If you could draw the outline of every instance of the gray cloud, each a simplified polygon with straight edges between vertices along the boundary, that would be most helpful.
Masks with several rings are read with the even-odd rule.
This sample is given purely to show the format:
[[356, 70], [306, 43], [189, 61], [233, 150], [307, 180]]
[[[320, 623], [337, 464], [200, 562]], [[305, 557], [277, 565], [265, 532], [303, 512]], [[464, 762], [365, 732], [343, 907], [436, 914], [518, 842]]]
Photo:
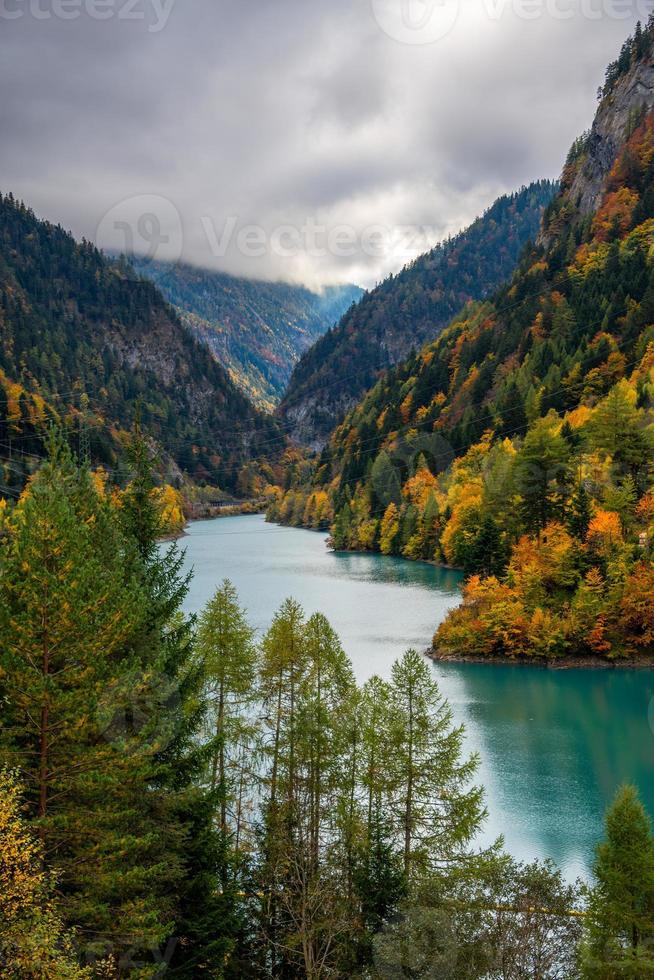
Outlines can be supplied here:
[[[468, 223], [499, 194], [538, 177], [557, 175], [572, 139], [590, 123], [605, 66], [646, 9], [628, 8], [626, 19], [616, 19], [607, 0], [543, 0], [542, 15], [525, 20], [521, 0], [462, 0], [453, 29], [433, 44], [401, 44], [379, 25], [405, 1], [411, 15], [429, 13], [434, 0], [141, 0], [106, 0], [106, 21], [93, 18], [93, 0], [63, 0], [70, 19], [55, 16], [57, 0], [0, 0], [0, 187], [23, 197], [41, 214], [89, 238], [119, 245], [127, 224], [133, 226], [135, 247], [182, 255], [189, 261], [239, 274], [319, 284], [341, 280], [371, 284], [444, 235]], [[258, 226], [257, 247], [243, 246], [245, 226]], [[370, 226], [380, 226], [381, 248], [368, 242]], [[418, 236], [397, 231], [408, 224], [424, 230]]]

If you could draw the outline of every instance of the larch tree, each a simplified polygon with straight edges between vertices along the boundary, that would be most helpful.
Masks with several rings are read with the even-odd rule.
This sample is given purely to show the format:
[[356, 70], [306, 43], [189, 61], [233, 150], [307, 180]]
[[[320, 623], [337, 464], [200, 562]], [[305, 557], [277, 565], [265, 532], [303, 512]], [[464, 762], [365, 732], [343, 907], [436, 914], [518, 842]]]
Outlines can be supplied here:
[[220, 810], [220, 830], [223, 835], [231, 833], [240, 838], [241, 830], [238, 809], [238, 799], [243, 797], [242, 776], [238, 760], [244, 743], [251, 744], [255, 735], [253, 713], [258, 654], [254, 641], [254, 631], [248, 624], [244, 610], [239, 606], [237, 592], [231, 582], [225, 580], [204, 609], [199, 619], [196, 651], [203, 665], [209, 707], [207, 735], [212, 746], [212, 755], [210, 767], [210, 788], [217, 794]]
[[394, 715], [391, 743], [388, 750], [388, 764], [391, 771], [391, 809], [394, 828], [401, 845], [404, 872], [409, 888], [418, 876], [427, 872], [444, 872], [467, 857], [471, 843], [485, 815], [482, 790], [469, 785], [478, 768], [478, 758], [462, 759], [464, 733], [462, 728], [453, 726], [452, 710], [442, 696], [427, 661], [416, 650], [410, 650], [393, 666], [391, 695]]
[[373, 675], [363, 686], [358, 714], [361, 734], [359, 777], [365, 830], [361, 838], [355, 875], [356, 890], [359, 900], [363, 931], [362, 943], [365, 953], [371, 954], [373, 937], [397, 912], [406, 892], [406, 885], [402, 858], [394, 844], [392, 829], [393, 823], [390, 808], [391, 773], [389, 767], [389, 746], [392, 740], [393, 714], [390, 684]]
[[606, 839], [598, 846], [593, 870], [594, 883], [589, 896], [585, 941], [582, 948], [583, 975], [594, 980], [611, 980], [624, 977], [637, 978], [654, 976], [654, 840], [649, 819], [634, 787], [626, 786], [620, 790], [606, 815]]
[[305, 617], [300, 605], [291, 598], [283, 603], [263, 641], [260, 675], [260, 694], [264, 723], [262, 732], [265, 769], [261, 797], [261, 824], [259, 834], [259, 878], [261, 885], [260, 929], [267, 968], [276, 976], [289, 954], [283, 943], [288, 921], [282, 910], [280, 900], [288, 874], [287, 862], [295, 843], [297, 792], [296, 770], [297, 760], [298, 694], [307, 664], [305, 640]]
[[348, 793], [346, 774], [347, 737], [345, 738], [355, 685], [352, 670], [336, 634], [324, 616], [315, 613], [304, 626], [305, 668], [297, 691], [297, 718], [295, 742], [293, 829], [286, 861], [285, 886], [282, 895], [282, 905], [290, 927], [284, 943], [292, 953], [292, 958], [310, 980], [331, 975], [344, 936], [352, 927], [350, 910], [345, 900], [347, 875], [346, 850], [342, 845], [342, 820]]

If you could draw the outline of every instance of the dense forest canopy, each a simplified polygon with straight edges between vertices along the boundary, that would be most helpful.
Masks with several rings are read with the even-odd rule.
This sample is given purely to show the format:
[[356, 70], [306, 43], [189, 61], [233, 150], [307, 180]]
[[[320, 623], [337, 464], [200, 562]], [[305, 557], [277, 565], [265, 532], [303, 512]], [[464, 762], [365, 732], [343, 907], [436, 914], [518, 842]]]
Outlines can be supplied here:
[[38, 220], [28, 208], [10, 195], [0, 197], [0, 437], [9, 459], [1, 481], [9, 489], [20, 488], [32, 465], [25, 453], [42, 454], [43, 421], [67, 419], [76, 432], [85, 429], [91, 459], [116, 468], [124, 461], [125, 437], [137, 414], [145, 431], [161, 449], [171, 476], [186, 474], [198, 482], [207, 481], [231, 490], [237, 489], [239, 470], [255, 456], [274, 459], [285, 443], [276, 422], [257, 411], [200, 343], [189, 333], [152, 283], [139, 279], [128, 266], [109, 262], [90, 242], [77, 243], [63, 228]]
[[319, 339], [364, 292], [357, 286], [331, 286], [317, 294], [303, 287], [281, 282], [268, 282], [239, 278], [217, 271], [193, 267], [180, 263], [173, 264], [134, 256], [129, 261], [139, 274], [155, 283], [192, 333], [210, 349], [217, 359], [228, 371], [232, 379], [258, 407], [271, 412], [281, 398], [300, 355]]

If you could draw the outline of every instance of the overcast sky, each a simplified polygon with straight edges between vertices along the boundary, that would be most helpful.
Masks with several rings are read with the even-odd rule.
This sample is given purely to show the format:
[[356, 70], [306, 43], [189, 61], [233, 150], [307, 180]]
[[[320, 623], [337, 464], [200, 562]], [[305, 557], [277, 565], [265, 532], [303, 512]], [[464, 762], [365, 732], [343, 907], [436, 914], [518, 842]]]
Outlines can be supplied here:
[[604, 70], [639, 17], [646, 17], [652, 0], [307, 0], [0, 0], [0, 188], [23, 197], [37, 212], [106, 247], [129, 248], [255, 277], [277, 278], [314, 285], [346, 280], [369, 286], [436, 241], [466, 225], [498, 196], [538, 177], [557, 177], [570, 142], [590, 124]]

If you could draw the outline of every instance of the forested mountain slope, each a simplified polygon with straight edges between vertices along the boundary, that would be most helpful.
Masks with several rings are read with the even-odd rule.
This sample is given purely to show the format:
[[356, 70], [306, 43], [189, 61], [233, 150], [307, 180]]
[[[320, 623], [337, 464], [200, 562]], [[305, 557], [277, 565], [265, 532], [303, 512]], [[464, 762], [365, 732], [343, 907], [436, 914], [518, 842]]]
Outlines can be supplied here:
[[112, 264], [89, 242], [77, 243], [64, 229], [39, 219], [25, 206], [10, 196], [0, 196], [0, 436], [6, 462], [0, 482], [10, 489], [21, 484], [31, 463], [24, 451], [40, 453], [42, 426], [50, 414], [66, 420], [87, 433], [93, 460], [113, 467], [121, 464], [125, 430], [131, 426], [138, 411], [144, 431], [163, 449], [164, 461], [172, 471], [233, 490], [241, 467], [254, 456], [269, 457], [284, 444], [277, 423], [257, 412], [207, 350], [184, 327], [154, 285], [138, 279], [129, 267]]
[[328, 286], [321, 295], [299, 286], [245, 279], [210, 270], [134, 257], [129, 261], [139, 273], [155, 283], [169, 302], [174, 305], [182, 321], [212, 352], [216, 358], [228, 371], [233, 381], [261, 408], [272, 410], [281, 398], [295, 365], [303, 352], [322, 336], [364, 292], [357, 286]]
[[298, 486], [275, 501], [270, 514], [295, 523], [332, 524], [335, 547], [369, 549], [456, 564], [471, 574], [463, 606], [439, 630], [438, 646], [457, 655], [565, 656], [654, 656], [654, 111], [654, 25], [627, 41], [617, 62], [609, 67], [597, 116], [591, 131], [574, 144], [563, 171], [561, 192], [547, 209], [539, 242], [524, 255], [512, 281], [486, 302], [469, 305], [440, 337], [385, 376], [336, 431], [320, 461], [311, 486]]
[[439, 245], [365, 295], [360, 302], [346, 313], [338, 325], [321, 339], [304, 355], [295, 369], [280, 408], [280, 413], [299, 442], [316, 447], [322, 446], [335, 426], [375, 382], [383, 371], [396, 364], [437, 335], [467, 301], [485, 297], [511, 276], [524, 245], [537, 234], [543, 209], [556, 193], [556, 185], [544, 179], [514, 194], [499, 198], [486, 213], [460, 234]]

